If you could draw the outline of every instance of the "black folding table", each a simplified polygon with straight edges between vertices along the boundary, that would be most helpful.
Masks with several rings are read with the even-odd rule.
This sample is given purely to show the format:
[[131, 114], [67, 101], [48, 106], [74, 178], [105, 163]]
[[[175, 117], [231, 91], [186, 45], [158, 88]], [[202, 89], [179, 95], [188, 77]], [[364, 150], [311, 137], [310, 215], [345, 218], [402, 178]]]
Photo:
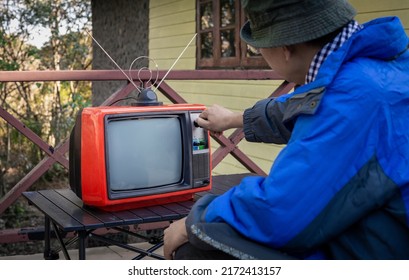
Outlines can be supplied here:
[[[171, 222], [186, 217], [195, 201], [187, 201], [122, 211], [107, 212], [96, 208], [92, 208], [84, 205], [81, 199], [76, 196], [74, 192], [69, 189], [59, 189], [57, 190], [45, 190], [24, 192], [23, 196], [27, 198], [30, 204], [34, 205], [45, 215], [44, 254], [44, 259], [55, 259], [59, 256], [57, 252], [51, 248], [51, 238], [55, 236], [58, 240], [62, 251], [66, 259], [71, 259], [66, 246], [75, 242], [78, 242], [79, 259], [86, 259], [87, 238], [91, 238], [131, 250], [137, 253], [136, 259], [140, 259], [146, 256], [158, 259], [162, 259], [164, 257], [153, 252], [164, 244], [161, 237], [148, 249], [143, 249], [116, 241], [103, 235], [98, 233], [98, 230], [105, 229], [113, 229], [130, 234], [141, 236], [129, 229], [130, 225], [158, 224], [158, 228], [162, 228]], [[242, 178], [251, 174], [236, 174], [232, 175], [222, 175], [213, 177], [213, 186], [210, 193], [221, 194], [233, 186], [238, 184]], [[194, 197], [196, 199], [207, 193], [199, 193]], [[72, 233], [70, 239], [65, 241], [68, 233]]]

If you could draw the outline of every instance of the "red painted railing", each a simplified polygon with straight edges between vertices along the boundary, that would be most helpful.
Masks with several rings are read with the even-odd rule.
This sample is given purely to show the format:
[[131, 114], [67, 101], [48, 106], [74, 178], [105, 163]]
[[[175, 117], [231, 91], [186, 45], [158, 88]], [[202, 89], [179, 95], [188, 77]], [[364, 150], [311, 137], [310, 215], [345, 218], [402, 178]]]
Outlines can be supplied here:
[[[9, 113], [4, 108], [0, 107], [0, 116], [8, 123], [14, 127], [22, 134], [35, 144], [47, 155], [7, 193], [0, 200], [0, 217], [4, 211], [20, 197], [22, 193], [30, 188], [54, 163], [58, 163], [68, 169], [68, 160], [65, 156], [68, 150], [68, 141], [61, 143], [55, 147], [50, 146], [31, 130], [25, 126], [22, 122]], [[128, 80], [119, 70], [77, 70], [73, 71], [0, 71], [0, 82], [23, 82], [56, 81], [101, 81]], [[174, 70], [166, 76], [166, 81], [173, 80], [282, 80], [275, 72], [268, 70]], [[228, 138], [222, 135], [213, 138], [221, 145], [217, 150], [213, 152], [213, 168], [219, 164], [229, 153], [251, 172], [263, 175], [265, 175], [264, 171], [239, 149], [237, 145], [244, 137], [242, 129], [237, 129]], [[162, 82], [157, 89], [173, 103], [187, 103], [187, 101], [182, 97], [165, 82]], [[0, 232], [0, 243], [5, 243], [7, 239], [15, 242], [27, 240], [20, 228], [14, 230]], [[129, 81], [125, 86], [110, 96], [102, 105], [110, 104], [125, 97], [134, 90], [134, 86]], [[136, 83], [146, 82], [151, 78], [149, 73], [139, 72], [135, 70], [128, 73], [129, 77]], [[289, 92], [294, 86], [284, 81], [270, 96], [277, 96]], [[165, 71], [159, 71], [158, 81], [166, 75]]]

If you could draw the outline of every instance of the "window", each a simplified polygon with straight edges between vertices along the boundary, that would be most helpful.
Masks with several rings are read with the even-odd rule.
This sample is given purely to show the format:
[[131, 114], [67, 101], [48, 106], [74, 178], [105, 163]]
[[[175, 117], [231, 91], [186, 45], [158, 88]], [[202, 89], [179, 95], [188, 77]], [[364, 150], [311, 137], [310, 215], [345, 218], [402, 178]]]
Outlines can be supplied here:
[[197, 0], [197, 44], [198, 48], [197, 53], [197, 68], [268, 68], [267, 64], [259, 54], [254, 53], [250, 47], [240, 39], [240, 29], [246, 19], [244, 13], [241, 8], [240, 0]]

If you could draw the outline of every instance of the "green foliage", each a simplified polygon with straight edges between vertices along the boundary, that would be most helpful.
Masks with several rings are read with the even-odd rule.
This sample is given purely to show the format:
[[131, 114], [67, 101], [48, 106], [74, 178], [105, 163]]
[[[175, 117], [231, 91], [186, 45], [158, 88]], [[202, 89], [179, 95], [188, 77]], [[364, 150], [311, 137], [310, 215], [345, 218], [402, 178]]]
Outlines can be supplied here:
[[90, 107], [91, 106], [91, 102], [90, 97], [89, 95], [86, 99], [83, 95], [78, 94], [74, 94], [76, 95], [73, 95], [73, 100], [71, 104], [70, 104], [73, 109], [77, 111], [80, 108]]
[[11, 206], [6, 210], [5, 215], [7, 218], [5, 222], [5, 227], [8, 228], [19, 227], [20, 225], [20, 221], [25, 220], [26, 211], [27, 211], [25, 207], [21, 202], [17, 202]]
[[19, 65], [15, 62], [8, 62], [1, 59], [0, 60], [0, 70], [11, 71], [15, 71], [19, 69]]
[[6, 44], [6, 40], [4, 32], [0, 31], [0, 47], [4, 47]]
[[[14, 61], [9, 61], [0, 56], [0, 70], [12, 71], [17, 70], [19, 69], [19, 65]], [[6, 34], [0, 30], [0, 49], [3, 49], [4, 50], [7, 44], [7, 41]], [[1, 54], [1, 50], [0, 51]]]

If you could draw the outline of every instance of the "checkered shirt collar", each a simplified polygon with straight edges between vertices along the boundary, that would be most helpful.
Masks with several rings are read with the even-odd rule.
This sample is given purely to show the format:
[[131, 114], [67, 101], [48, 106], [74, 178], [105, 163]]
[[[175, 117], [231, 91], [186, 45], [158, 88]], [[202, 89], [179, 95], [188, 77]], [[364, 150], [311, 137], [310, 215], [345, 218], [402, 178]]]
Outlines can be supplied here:
[[330, 42], [325, 45], [314, 57], [312, 61], [308, 72], [306, 76], [306, 84], [310, 83], [314, 81], [321, 65], [330, 54], [340, 48], [343, 44], [346, 41], [358, 30], [362, 29], [362, 27], [357, 21], [353, 20], [348, 23], [336, 37]]

